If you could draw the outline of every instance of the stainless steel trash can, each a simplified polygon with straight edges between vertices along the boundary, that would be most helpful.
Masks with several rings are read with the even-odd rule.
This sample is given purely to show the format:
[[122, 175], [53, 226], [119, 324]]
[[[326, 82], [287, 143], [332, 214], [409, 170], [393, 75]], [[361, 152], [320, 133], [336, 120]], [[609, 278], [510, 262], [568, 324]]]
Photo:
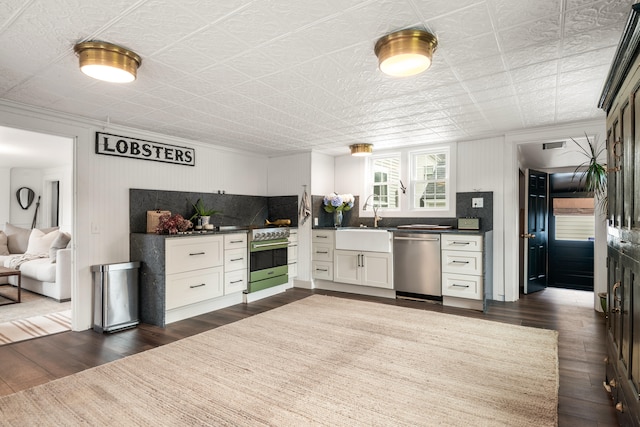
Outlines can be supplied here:
[[93, 330], [100, 333], [107, 332], [113, 332], [127, 328], [133, 327], [139, 323], [139, 293], [138, 288], [140, 261], [123, 263], [96, 265], [91, 267], [94, 286], [94, 321]]

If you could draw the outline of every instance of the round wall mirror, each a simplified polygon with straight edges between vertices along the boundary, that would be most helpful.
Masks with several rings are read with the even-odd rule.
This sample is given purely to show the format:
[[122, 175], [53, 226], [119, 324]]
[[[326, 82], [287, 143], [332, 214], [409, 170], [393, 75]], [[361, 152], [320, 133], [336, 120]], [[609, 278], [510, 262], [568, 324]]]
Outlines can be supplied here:
[[26, 210], [30, 207], [33, 202], [35, 195], [34, 191], [27, 187], [22, 187], [17, 190], [16, 194], [18, 202], [21, 208]]

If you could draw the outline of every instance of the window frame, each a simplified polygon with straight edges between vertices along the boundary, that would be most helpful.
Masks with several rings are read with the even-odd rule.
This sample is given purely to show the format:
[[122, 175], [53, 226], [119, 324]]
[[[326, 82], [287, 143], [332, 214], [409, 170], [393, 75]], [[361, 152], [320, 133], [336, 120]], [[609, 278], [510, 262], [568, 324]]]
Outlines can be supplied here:
[[[435, 147], [408, 152], [410, 169], [409, 172], [410, 176], [409, 185], [410, 197], [408, 198], [410, 210], [418, 212], [445, 212], [450, 210], [451, 196], [450, 172], [451, 168], [451, 151], [449, 147], [445, 146]], [[415, 201], [415, 197], [416, 186], [422, 183], [434, 183], [437, 188], [438, 182], [444, 182], [445, 185], [444, 206], [436, 207], [418, 206], [414, 205]], [[417, 162], [418, 157], [424, 155], [433, 155], [442, 154], [446, 155], [445, 166], [445, 174], [444, 178], [429, 180], [423, 180], [417, 178], [418, 171]], [[437, 195], [437, 191], [433, 194]]]
[[[373, 192], [373, 162], [380, 158], [400, 156], [399, 179], [407, 189], [403, 192], [399, 186], [399, 195], [398, 208], [390, 208], [382, 207], [378, 214], [384, 216], [385, 211], [389, 217], [411, 217], [415, 218], [424, 217], [445, 218], [456, 217], [456, 194], [457, 142], [450, 142], [425, 146], [421, 146], [419, 150], [414, 147], [385, 151], [379, 151], [366, 158], [363, 172], [362, 195], [359, 204], [360, 217], [373, 217], [373, 209], [362, 210], [365, 202]], [[412, 154], [417, 153], [444, 152], [448, 153], [447, 173], [448, 177], [448, 187], [445, 198], [447, 207], [433, 208], [413, 208], [412, 195], [414, 190], [412, 186]]]

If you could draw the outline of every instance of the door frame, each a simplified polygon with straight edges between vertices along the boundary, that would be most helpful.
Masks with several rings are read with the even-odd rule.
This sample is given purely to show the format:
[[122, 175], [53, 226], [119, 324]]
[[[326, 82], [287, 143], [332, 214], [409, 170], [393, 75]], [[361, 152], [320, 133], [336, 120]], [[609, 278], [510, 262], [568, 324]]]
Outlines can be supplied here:
[[[518, 146], [522, 144], [536, 143], [565, 139], [570, 135], [582, 135], [586, 132], [590, 135], [594, 135], [600, 140], [606, 137], [606, 124], [603, 118], [535, 129], [506, 133], [504, 137], [503, 154], [502, 160], [504, 165], [503, 172], [504, 181], [503, 185], [504, 195], [504, 253], [496, 256], [502, 255], [504, 260], [504, 301], [517, 301], [519, 297], [518, 274], [520, 266], [518, 248], [521, 243], [518, 225], [519, 215], [519, 170], [525, 168], [520, 160]], [[607, 274], [606, 262], [607, 254], [607, 228], [605, 218], [600, 216], [596, 223], [596, 243], [594, 247], [594, 309], [601, 311], [598, 292], [606, 292]], [[497, 298], [494, 291], [494, 298]]]

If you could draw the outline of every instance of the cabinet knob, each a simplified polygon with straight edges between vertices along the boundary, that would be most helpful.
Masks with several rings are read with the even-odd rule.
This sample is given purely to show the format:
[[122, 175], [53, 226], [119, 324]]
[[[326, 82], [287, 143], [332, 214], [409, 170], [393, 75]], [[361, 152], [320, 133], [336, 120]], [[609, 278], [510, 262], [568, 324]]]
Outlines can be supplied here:
[[616, 410], [622, 413], [623, 411], [623, 404], [622, 402], [618, 402], [615, 406]]
[[603, 360], [605, 364], [608, 364], [609, 363], [609, 359], [608, 356], [603, 359]]
[[609, 384], [610, 386], [615, 388], [616, 386], [616, 381], [615, 379], [611, 379], [609, 382]]

